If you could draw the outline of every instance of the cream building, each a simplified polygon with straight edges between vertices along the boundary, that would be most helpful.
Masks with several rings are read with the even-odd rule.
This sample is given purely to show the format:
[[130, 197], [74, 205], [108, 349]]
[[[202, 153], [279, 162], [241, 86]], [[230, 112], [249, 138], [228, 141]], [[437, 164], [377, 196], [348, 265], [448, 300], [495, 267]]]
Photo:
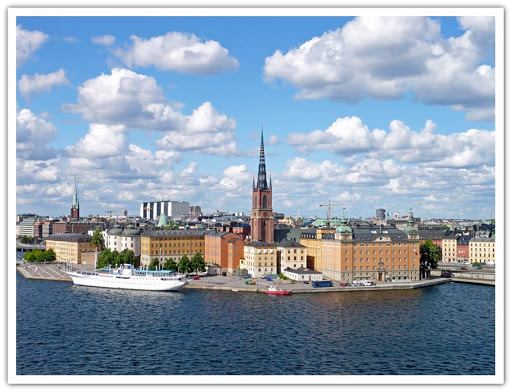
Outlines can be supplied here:
[[96, 249], [95, 245], [91, 243], [91, 237], [85, 234], [71, 233], [62, 233], [60, 234], [53, 234], [47, 237], [45, 242], [46, 246], [46, 250], [53, 249], [56, 255], [56, 262], [64, 262], [78, 264], [82, 264], [82, 252], [92, 252]]
[[477, 262], [483, 264], [483, 263], [492, 265], [495, 264], [495, 244], [494, 239], [490, 238], [474, 238], [469, 241], [469, 255], [470, 263], [474, 263]]
[[112, 229], [108, 231], [107, 235], [107, 239], [105, 242], [106, 246], [112, 251], [116, 250], [116, 251], [120, 253], [125, 249], [133, 250], [135, 257], [139, 257], [141, 254], [141, 240], [140, 231], [132, 225], [128, 225], [123, 229], [120, 225], [116, 224]]
[[457, 259], [457, 238], [455, 237], [447, 237], [442, 239], [442, 262], [445, 263], [456, 263]]
[[277, 244], [277, 252], [278, 268], [278, 272], [284, 273], [287, 268], [295, 269], [302, 268], [307, 268], [307, 247], [295, 241], [284, 241]]
[[240, 269], [247, 269], [248, 273], [254, 278], [258, 278], [277, 274], [277, 248], [275, 244], [271, 244], [261, 241], [246, 244], [244, 247], [244, 259], [240, 259]]

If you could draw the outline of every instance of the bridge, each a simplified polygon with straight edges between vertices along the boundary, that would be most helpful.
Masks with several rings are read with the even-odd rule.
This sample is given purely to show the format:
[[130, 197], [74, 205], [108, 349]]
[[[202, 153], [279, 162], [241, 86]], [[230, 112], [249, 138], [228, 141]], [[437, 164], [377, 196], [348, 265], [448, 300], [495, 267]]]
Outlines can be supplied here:
[[45, 251], [44, 250], [46, 249], [44, 243], [38, 244], [25, 244], [18, 242], [16, 244], [16, 251], [25, 251], [37, 249]]

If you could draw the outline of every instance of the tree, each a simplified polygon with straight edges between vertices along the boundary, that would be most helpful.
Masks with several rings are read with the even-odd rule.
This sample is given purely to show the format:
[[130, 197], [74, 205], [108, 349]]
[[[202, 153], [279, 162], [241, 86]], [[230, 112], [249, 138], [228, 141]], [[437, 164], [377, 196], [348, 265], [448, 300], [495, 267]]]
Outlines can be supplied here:
[[128, 264], [135, 265], [136, 263], [136, 259], [133, 251], [129, 249], [124, 249], [120, 254], [121, 263], [124, 264]]
[[177, 263], [172, 259], [168, 259], [164, 265], [164, 269], [167, 270], [176, 271], [177, 269]]
[[182, 256], [178, 264], [179, 271], [185, 274], [186, 274], [189, 272], [193, 271], [190, 260], [186, 254]]
[[37, 262], [41, 262], [45, 261], [45, 252], [39, 249], [35, 249], [32, 251], [35, 257], [35, 259]]
[[44, 252], [44, 259], [47, 261], [55, 261], [56, 259], [56, 255], [53, 249], [51, 247]]
[[439, 261], [441, 257], [441, 251], [440, 247], [436, 245], [428, 238], [424, 243], [420, 245], [420, 277], [430, 277], [430, 271], [437, 268]]
[[26, 244], [30, 244], [34, 242], [34, 238], [30, 236], [24, 235], [20, 235], [22, 236], [18, 236], [18, 241], [21, 243]]
[[113, 265], [113, 255], [110, 249], [106, 248], [98, 255], [97, 264], [97, 268], [104, 268], [108, 266], [109, 265]]
[[101, 251], [103, 249], [104, 245], [103, 237], [101, 233], [101, 229], [96, 229], [93, 234], [93, 236], [91, 242], [92, 244], [96, 245], [96, 249], [99, 251]]
[[159, 265], [159, 260], [156, 256], [151, 262], [148, 267], [148, 270], [156, 270]]
[[27, 251], [24, 255], [24, 259], [28, 262], [34, 262], [36, 260], [35, 257], [34, 253], [31, 251]]
[[196, 271], [196, 274], [198, 271], [205, 272], [206, 270], [206, 265], [203, 257], [198, 253], [196, 253], [192, 258], [190, 262], [190, 263], [192, 270]]
[[121, 256], [117, 250], [113, 250], [115, 251], [112, 251], [112, 264], [116, 267], [120, 266], [122, 263]]

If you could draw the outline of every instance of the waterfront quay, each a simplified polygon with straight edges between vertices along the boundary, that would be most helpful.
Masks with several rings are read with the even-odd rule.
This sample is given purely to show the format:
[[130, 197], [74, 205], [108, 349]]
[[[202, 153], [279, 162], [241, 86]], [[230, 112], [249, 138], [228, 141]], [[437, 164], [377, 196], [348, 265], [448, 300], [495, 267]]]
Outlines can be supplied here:
[[[244, 283], [248, 280], [241, 277], [229, 276], [231, 277], [216, 275], [214, 276], [202, 275], [199, 280], [190, 280], [189, 284], [184, 289], [219, 290], [241, 292], [266, 292], [269, 286], [277, 286], [282, 289], [290, 290], [294, 293], [350, 292], [355, 291], [393, 290], [402, 289], [417, 289], [452, 282], [494, 285], [494, 280], [486, 279], [475, 279], [458, 277], [446, 278], [434, 276], [433, 278], [425, 280], [409, 282], [377, 282], [375, 286], [344, 287], [340, 287], [339, 282], [333, 282], [333, 287], [320, 287], [314, 288], [309, 284], [287, 280], [276, 279], [271, 281], [264, 279], [249, 279], [257, 284], [251, 285]], [[25, 264], [16, 268], [26, 279], [59, 281], [66, 282], [72, 282], [71, 278], [58, 265], [46, 264], [39, 265], [31, 264]]]

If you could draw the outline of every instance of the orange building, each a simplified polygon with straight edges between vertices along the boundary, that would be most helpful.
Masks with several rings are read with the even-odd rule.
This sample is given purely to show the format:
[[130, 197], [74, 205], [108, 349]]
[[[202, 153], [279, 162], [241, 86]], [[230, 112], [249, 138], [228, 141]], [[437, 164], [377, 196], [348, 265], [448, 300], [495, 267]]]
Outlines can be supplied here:
[[344, 223], [336, 229], [335, 234], [324, 235], [321, 244], [322, 273], [328, 278], [343, 282], [350, 282], [366, 279], [377, 281], [412, 281], [419, 280], [420, 240], [416, 238], [412, 239], [408, 234], [394, 227], [381, 228], [374, 226], [351, 228]]
[[205, 235], [205, 262], [208, 264], [216, 264], [220, 266], [223, 272], [225, 271], [231, 273], [240, 267], [240, 261], [244, 256], [244, 243], [240, 237], [233, 233], [229, 233], [213, 231]]

